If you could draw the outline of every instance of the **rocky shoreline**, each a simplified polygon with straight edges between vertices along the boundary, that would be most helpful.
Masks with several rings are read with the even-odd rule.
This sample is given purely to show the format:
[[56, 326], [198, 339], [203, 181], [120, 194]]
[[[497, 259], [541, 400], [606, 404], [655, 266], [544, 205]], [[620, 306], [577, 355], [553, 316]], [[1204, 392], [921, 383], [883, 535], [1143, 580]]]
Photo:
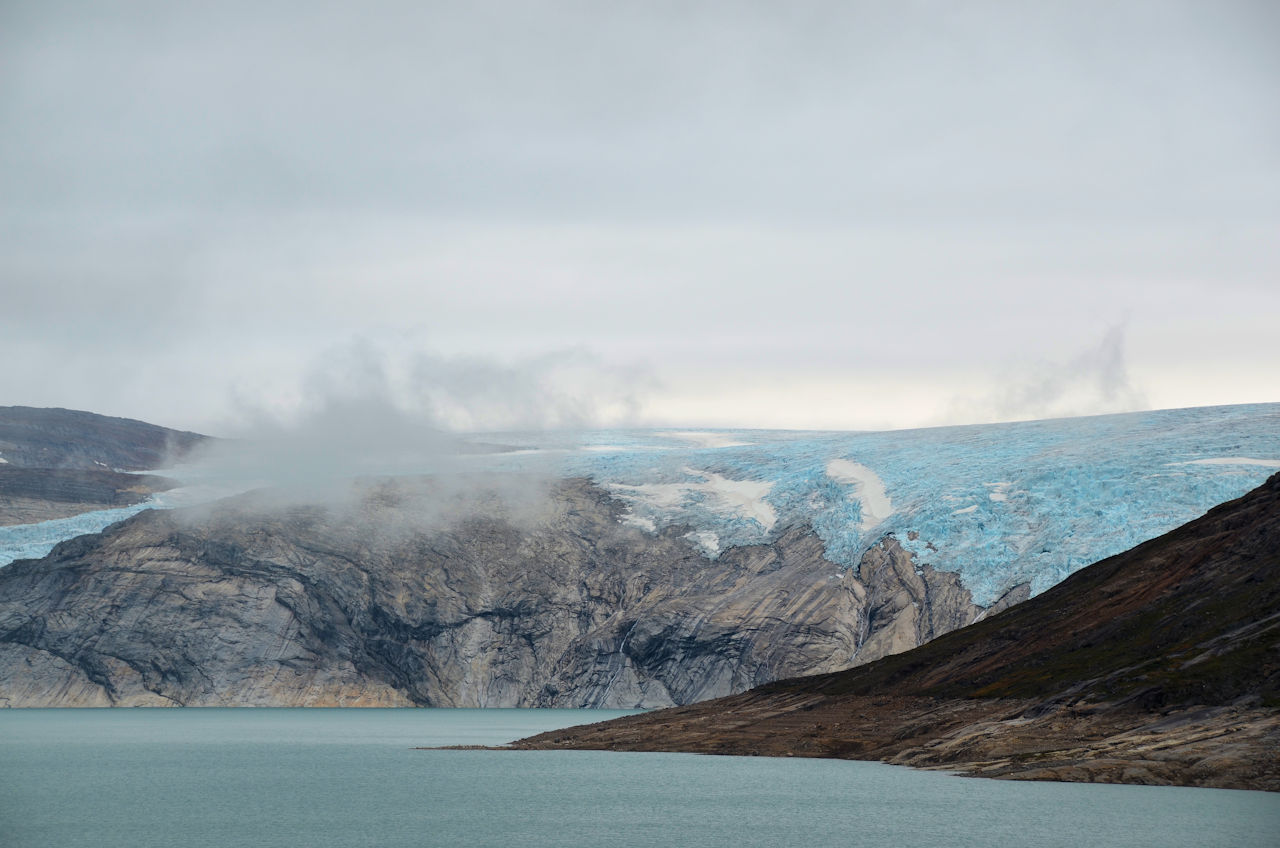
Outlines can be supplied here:
[[1280, 716], [1273, 710], [1234, 707], [1194, 708], [1153, 715], [1138, 711], [1093, 716], [1074, 706], [1029, 719], [1026, 715], [1040, 705], [1036, 701], [865, 697], [831, 706], [816, 700], [787, 701], [746, 695], [662, 712], [660, 719], [645, 715], [554, 731], [502, 747], [509, 750], [592, 750], [699, 753], [713, 755], [827, 758], [865, 760], [1000, 779], [1190, 786], [1280, 791], [1280, 771], [1274, 753], [1280, 749]]

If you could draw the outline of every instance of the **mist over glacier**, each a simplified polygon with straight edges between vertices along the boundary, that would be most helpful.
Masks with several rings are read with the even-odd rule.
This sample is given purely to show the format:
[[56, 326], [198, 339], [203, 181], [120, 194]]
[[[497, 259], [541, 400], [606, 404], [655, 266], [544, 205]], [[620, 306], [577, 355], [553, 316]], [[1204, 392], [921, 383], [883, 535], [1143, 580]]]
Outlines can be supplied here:
[[[310, 502], [345, 510], [369, 489], [350, 480], [431, 475], [416, 510], [423, 527], [462, 517], [487, 501], [476, 493], [495, 491], [510, 504], [533, 504], [545, 482], [569, 475], [591, 478], [628, 507], [622, 520], [651, 533], [680, 532], [702, 548], [710, 565], [726, 548], [770, 541], [788, 527], [808, 523], [824, 541], [834, 576], [857, 564], [865, 551], [889, 533], [915, 555], [917, 565], [958, 573], [978, 605], [990, 605], [1010, 588], [1026, 582], [1038, 594], [1085, 565], [1157, 536], [1254, 487], [1280, 466], [1280, 404], [1181, 409], [1079, 418], [880, 432], [606, 429], [449, 434], [396, 419], [395, 437], [377, 445], [378, 429], [326, 429], [323, 439], [287, 451], [284, 436], [222, 455], [235, 460], [175, 470], [190, 485], [129, 509], [94, 512], [53, 522], [0, 528], [0, 563], [47, 554], [58, 541], [101, 529], [146, 507], [191, 506], [276, 480], [287, 485], [255, 501], [262, 508]], [[305, 478], [280, 476], [301, 462], [322, 465]], [[416, 443], [416, 461], [396, 470], [393, 461]]]

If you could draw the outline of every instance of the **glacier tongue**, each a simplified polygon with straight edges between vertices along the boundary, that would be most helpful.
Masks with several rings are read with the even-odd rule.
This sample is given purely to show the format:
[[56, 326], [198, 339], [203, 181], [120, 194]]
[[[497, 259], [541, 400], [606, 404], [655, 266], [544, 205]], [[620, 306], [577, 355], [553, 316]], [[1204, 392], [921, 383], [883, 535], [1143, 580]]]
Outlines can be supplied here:
[[92, 511], [66, 518], [22, 525], [0, 526], [0, 567], [19, 559], [38, 558], [47, 555], [59, 542], [82, 535], [100, 532], [108, 526], [156, 505], [148, 502], [122, 508]]

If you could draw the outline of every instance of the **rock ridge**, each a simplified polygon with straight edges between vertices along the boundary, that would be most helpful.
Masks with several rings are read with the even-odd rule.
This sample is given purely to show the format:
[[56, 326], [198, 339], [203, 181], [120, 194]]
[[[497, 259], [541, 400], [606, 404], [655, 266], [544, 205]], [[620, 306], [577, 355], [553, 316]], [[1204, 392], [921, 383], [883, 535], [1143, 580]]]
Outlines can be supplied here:
[[501, 485], [475, 499], [487, 506], [442, 523], [425, 521], [431, 485], [401, 480], [377, 486], [349, 507], [284, 506], [250, 495], [194, 511], [147, 511], [96, 534], [61, 543], [46, 559], [22, 561], [0, 570], [0, 704], [15, 706], [179, 705], [652, 707], [685, 704], [737, 692], [777, 679], [842, 669], [918, 643], [983, 615], [954, 574], [919, 568], [891, 535], [869, 550], [857, 571], [843, 571], [825, 559], [823, 541], [807, 526], [786, 527], [768, 544], [731, 548], [712, 561], [677, 526], [652, 535], [621, 521], [626, 508], [586, 478], [543, 483], [546, 492], [526, 504], [502, 505]]

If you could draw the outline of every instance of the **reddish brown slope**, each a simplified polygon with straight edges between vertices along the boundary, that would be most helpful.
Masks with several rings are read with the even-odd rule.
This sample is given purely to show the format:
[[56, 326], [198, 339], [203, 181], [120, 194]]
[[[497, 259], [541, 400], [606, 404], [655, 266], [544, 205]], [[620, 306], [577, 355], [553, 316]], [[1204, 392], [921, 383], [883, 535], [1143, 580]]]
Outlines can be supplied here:
[[1052, 589], [997, 616], [935, 640], [915, 650], [844, 672], [779, 682], [734, 697], [524, 740], [519, 747], [570, 747], [871, 758], [1007, 777], [1189, 784], [1280, 789], [1280, 474], [1259, 488], [1166, 535], [1084, 569]]

